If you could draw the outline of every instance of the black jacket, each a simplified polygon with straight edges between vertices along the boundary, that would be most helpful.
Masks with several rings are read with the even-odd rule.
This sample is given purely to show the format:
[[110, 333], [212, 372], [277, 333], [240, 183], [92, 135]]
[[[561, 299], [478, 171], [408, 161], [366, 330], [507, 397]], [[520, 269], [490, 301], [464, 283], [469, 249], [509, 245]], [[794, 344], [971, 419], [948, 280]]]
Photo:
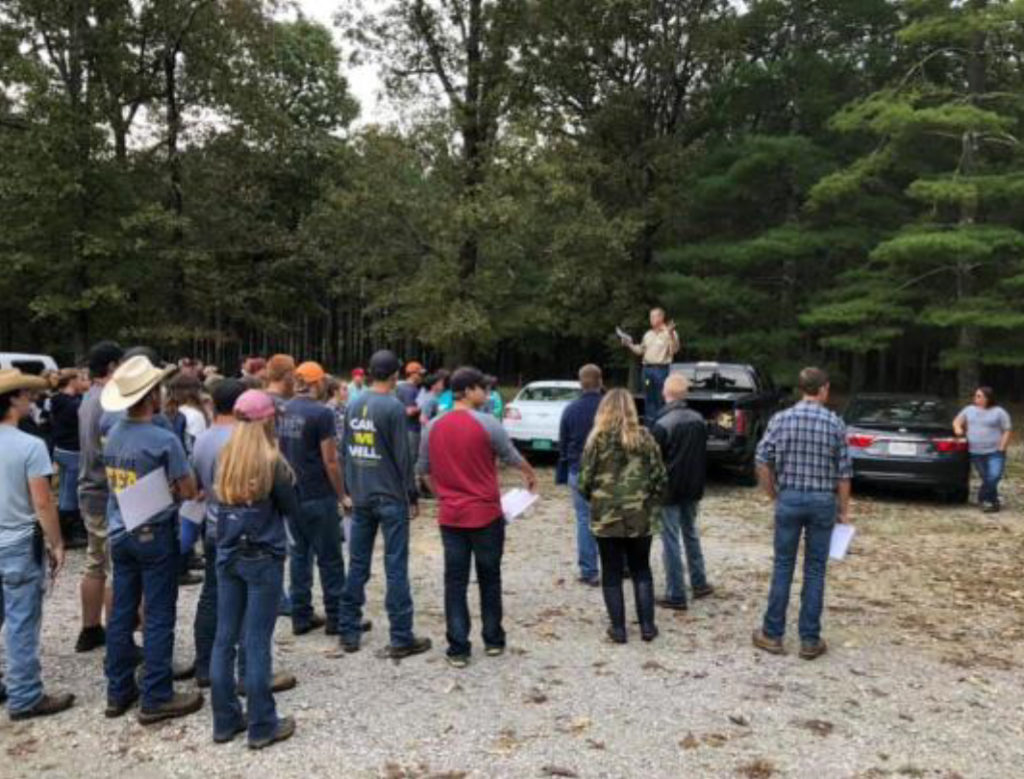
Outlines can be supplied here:
[[686, 501], [698, 501], [703, 497], [706, 477], [706, 443], [707, 433], [705, 421], [701, 415], [687, 406], [684, 401], [676, 401], [663, 408], [653, 424], [652, 432], [660, 447], [668, 476], [668, 485], [666, 493], [666, 503], [677, 504]]

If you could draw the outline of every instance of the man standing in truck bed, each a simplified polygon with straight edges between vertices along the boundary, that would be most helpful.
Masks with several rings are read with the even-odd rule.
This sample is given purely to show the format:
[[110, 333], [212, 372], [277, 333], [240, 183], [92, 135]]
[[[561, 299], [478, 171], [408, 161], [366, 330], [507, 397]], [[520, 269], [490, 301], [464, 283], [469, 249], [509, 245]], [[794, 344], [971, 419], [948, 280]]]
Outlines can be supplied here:
[[680, 350], [680, 343], [674, 322], [666, 321], [665, 310], [659, 307], [650, 311], [650, 329], [645, 333], [639, 345], [627, 337], [622, 338], [623, 345], [636, 355], [641, 357], [643, 362], [642, 376], [645, 398], [644, 418], [647, 426], [651, 427], [663, 405], [662, 395], [664, 383], [669, 373], [670, 365], [674, 357]]

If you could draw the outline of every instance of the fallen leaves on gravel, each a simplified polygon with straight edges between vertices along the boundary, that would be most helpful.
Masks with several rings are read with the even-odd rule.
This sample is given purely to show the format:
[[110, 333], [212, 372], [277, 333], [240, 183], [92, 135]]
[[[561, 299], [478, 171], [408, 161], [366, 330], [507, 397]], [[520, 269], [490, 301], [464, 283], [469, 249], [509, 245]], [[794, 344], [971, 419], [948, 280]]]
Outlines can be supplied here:
[[772, 762], [763, 758], [759, 758], [750, 763], [737, 768], [736, 773], [748, 779], [768, 779], [776, 774], [777, 770]]
[[550, 777], [565, 777], [572, 778], [579, 777], [577, 773], [571, 769], [550, 765], [542, 767], [540, 775]]
[[794, 725], [807, 730], [821, 737], [825, 737], [831, 734], [834, 730], [834, 724], [828, 721], [817, 719], [808, 719], [804, 720], [797, 720], [793, 721]]

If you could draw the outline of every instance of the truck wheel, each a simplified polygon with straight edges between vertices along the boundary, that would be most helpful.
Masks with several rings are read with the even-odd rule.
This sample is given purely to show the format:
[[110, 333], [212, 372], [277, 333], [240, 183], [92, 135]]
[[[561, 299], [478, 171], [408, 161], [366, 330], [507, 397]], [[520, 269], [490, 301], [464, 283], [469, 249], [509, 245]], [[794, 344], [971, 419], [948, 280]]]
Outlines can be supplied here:
[[743, 463], [739, 471], [739, 481], [742, 486], [753, 487], [757, 487], [757, 477], [755, 460], [752, 455], [749, 460]]
[[970, 495], [970, 491], [968, 486], [963, 486], [947, 492], [947, 497], [948, 501], [955, 504], [965, 504], [969, 501]]

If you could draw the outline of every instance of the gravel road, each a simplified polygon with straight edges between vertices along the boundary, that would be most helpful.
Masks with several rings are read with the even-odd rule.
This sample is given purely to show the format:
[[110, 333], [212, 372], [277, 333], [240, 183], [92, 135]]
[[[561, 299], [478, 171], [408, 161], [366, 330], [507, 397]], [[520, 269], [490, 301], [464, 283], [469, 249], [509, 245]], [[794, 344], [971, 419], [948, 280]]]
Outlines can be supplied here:
[[[573, 527], [567, 495], [552, 485], [550, 469], [543, 474], [543, 499], [529, 517], [510, 526], [504, 572], [509, 654], [496, 660], [478, 654], [467, 670], [452, 670], [443, 662], [442, 555], [432, 511], [414, 524], [412, 565], [417, 631], [434, 639], [434, 652], [396, 664], [374, 656], [386, 640], [380, 559], [376, 561], [368, 612], [377, 626], [358, 655], [337, 656], [334, 642], [322, 634], [294, 638], [287, 621], [280, 620], [275, 640], [278, 665], [298, 674], [298, 688], [278, 697], [279, 712], [297, 716], [296, 738], [259, 754], [250, 752], [242, 739], [224, 747], [212, 744], [210, 703], [196, 716], [144, 729], [131, 716], [112, 721], [103, 718], [102, 654], [77, 655], [72, 651], [78, 620], [76, 577], [84, 562], [78, 551], [45, 607], [43, 669], [49, 689], [74, 691], [80, 702], [64, 716], [28, 723], [0, 722], [0, 776], [5, 777], [346, 777], [774, 777], [1024, 777], [1024, 581], [1024, 498], [1019, 470], [1007, 482], [1008, 511], [992, 517], [918, 496], [860, 496], [853, 509], [860, 530], [849, 558], [830, 567], [825, 629], [833, 651], [813, 664], [796, 658], [794, 637], [784, 658], [757, 653], [749, 643], [766, 597], [771, 561], [770, 509], [752, 490], [720, 482], [712, 484], [701, 517], [709, 573], [719, 592], [684, 614], [658, 612], [662, 636], [651, 645], [641, 643], [635, 625], [625, 648], [603, 644], [604, 616], [600, 592], [575, 583]], [[191, 657], [191, 620], [198, 587], [182, 590], [176, 657]], [[655, 577], [661, 580], [660, 547], [655, 545]]]

